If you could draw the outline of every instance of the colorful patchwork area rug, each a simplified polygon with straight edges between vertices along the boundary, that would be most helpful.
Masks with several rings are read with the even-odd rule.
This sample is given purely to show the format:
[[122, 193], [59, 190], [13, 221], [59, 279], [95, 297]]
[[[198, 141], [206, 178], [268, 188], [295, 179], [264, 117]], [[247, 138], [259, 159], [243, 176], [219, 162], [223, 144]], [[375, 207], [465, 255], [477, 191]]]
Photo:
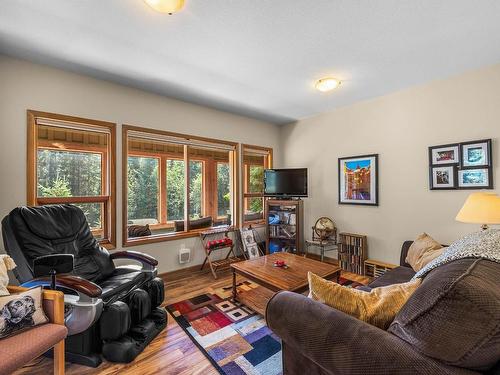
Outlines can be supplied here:
[[[166, 307], [167, 310], [219, 372], [224, 375], [242, 375], [247, 374], [277, 375], [282, 374], [281, 347], [280, 339], [267, 327], [264, 317], [254, 312], [248, 307], [240, 303], [231, 301], [231, 286], [215, 289], [212, 293], [204, 294], [175, 303]], [[238, 293], [248, 291], [259, 286], [246, 280], [237, 285]], [[361, 284], [340, 277], [339, 283], [348, 287], [355, 287]]]

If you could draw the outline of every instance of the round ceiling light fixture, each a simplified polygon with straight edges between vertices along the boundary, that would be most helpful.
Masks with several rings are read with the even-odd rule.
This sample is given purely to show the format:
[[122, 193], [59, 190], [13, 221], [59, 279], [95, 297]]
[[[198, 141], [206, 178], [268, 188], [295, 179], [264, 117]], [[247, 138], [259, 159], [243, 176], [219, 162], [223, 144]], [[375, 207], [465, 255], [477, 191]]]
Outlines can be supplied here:
[[145, 3], [155, 10], [162, 13], [167, 13], [171, 15], [176, 12], [180, 11], [183, 8], [184, 4], [184, 0], [144, 0]]
[[338, 87], [341, 83], [341, 81], [337, 79], [329, 77], [325, 78], [323, 78], [316, 81], [315, 85], [316, 89], [322, 92], [327, 92], [333, 90]]

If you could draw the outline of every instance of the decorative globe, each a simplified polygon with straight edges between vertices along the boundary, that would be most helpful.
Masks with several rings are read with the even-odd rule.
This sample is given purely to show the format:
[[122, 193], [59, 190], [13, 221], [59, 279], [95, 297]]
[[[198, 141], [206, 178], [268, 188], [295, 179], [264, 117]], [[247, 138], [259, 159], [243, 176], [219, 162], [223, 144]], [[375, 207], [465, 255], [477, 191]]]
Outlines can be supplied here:
[[314, 226], [314, 230], [317, 236], [322, 240], [328, 239], [329, 237], [333, 235], [335, 230], [335, 225], [331, 218], [325, 217], [320, 217], [316, 222]]

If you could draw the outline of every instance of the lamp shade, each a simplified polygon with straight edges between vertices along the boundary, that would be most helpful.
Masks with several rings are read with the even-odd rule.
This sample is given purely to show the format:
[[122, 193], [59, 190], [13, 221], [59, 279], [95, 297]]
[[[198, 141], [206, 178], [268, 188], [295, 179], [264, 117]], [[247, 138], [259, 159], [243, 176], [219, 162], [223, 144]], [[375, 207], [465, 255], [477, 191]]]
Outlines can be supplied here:
[[463, 206], [456, 217], [456, 220], [461, 222], [468, 223], [491, 224], [500, 224], [500, 198], [497, 194], [491, 193], [474, 193], [469, 195]]

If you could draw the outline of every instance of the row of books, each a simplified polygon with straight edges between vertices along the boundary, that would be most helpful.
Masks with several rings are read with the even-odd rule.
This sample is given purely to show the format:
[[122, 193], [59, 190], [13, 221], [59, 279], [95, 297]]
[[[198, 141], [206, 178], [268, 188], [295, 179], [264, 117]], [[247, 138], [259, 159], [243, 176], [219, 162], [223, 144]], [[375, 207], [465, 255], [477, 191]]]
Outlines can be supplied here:
[[349, 272], [360, 274], [362, 275], [363, 274], [363, 270], [361, 265], [359, 264], [354, 264], [344, 261], [339, 261], [340, 265], [341, 268]]
[[277, 237], [294, 238], [295, 236], [295, 228], [293, 228], [286, 226], [269, 226], [269, 233], [270, 237]]
[[339, 234], [340, 241], [339, 242], [341, 243], [349, 246], [360, 247], [364, 246], [364, 242], [365, 238], [361, 236], [354, 236], [343, 234]]
[[339, 260], [344, 261], [350, 263], [359, 263], [363, 262], [362, 256], [350, 254], [344, 253], [339, 253]]
[[339, 253], [346, 253], [358, 255], [362, 255], [363, 250], [362, 247], [350, 245], [347, 245], [342, 243], [340, 244], [339, 245]]

